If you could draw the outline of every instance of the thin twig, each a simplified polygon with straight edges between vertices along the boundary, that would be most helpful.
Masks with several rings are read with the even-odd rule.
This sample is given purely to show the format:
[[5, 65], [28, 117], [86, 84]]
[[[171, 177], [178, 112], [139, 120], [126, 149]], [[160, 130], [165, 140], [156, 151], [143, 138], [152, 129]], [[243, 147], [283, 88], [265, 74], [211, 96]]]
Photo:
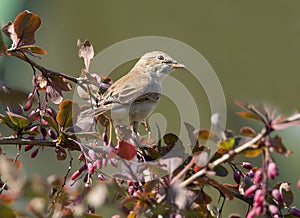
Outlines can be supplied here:
[[52, 140], [34, 139], [27, 139], [15, 137], [11, 137], [11, 136], [9, 137], [4, 137], [0, 138], [0, 144], [5, 145], [32, 145], [39, 146], [54, 147], [56, 146], [57, 140]]
[[21, 56], [17, 49], [16, 51], [11, 51], [10, 53], [11, 55], [20, 59], [28, 63], [29, 63], [41, 72], [42, 72], [43, 75], [51, 76], [61, 76], [73, 82], [78, 84], [78, 80], [79, 81], [77, 78], [64, 74], [60, 72], [54, 71], [46, 68], [42, 66], [30, 59], [26, 56], [22, 55]]
[[244, 151], [249, 148], [258, 141], [265, 136], [266, 132], [266, 131], [264, 128], [258, 135], [249, 141], [238, 147], [232, 151], [228, 153], [223, 155], [223, 156], [211, 163], [205, 168], [199, 171], [184, 181], [178, 186], [183, 187], [185, 187], [191, 183], [198, 178], [204, 175], [208, 169], [212, 169], [217, 166], [226, 161], [235, 155], [240, 153]]

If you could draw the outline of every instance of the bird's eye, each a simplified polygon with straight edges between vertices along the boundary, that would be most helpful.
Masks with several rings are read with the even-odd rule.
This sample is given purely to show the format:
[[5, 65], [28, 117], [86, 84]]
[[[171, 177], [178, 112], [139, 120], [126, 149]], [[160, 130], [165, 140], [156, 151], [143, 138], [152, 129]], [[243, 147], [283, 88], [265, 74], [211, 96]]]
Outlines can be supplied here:
[[163, 55], [159, 55], [157, 58], [160, 60], [164, 60], [164, 56]]

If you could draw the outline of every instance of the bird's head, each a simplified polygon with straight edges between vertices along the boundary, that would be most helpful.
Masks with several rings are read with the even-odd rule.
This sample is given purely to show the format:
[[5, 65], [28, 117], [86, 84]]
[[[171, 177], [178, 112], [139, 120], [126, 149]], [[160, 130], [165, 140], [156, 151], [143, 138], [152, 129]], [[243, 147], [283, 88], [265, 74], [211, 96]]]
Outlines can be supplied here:
[[137, 65], [139, 65], [145, 67], [146, 71], [144, 71], [154, 75], [161, 79], [171, 71], [174, 69], [178, 68], [182, 68], [186, 67], [182, 64], [180, 64], [175, 60], [165, 53], [160, 51], [155, 51], [144, 54], [137, 63]]

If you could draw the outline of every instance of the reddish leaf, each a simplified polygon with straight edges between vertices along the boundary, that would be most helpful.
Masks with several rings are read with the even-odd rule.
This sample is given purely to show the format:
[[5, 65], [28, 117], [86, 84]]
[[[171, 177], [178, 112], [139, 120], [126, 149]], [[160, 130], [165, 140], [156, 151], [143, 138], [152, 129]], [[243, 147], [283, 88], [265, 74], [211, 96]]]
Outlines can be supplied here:
[[255, 130], [249, 127], [245, 127], [241, 128], [240, 132], [245, 136], [252, 137], [256, 136], [256, 134], [257, 134]]
[[26, 10], [25, 11], [19, 14], [14, 21], [14, 30], [18, 37], [18, 41], [17, 46], [18, 47], [22, 45], [31, 45], [35, 43], [34, 35], [37, 30], [40, 26], [41, 24], [41, 20], [39, 16], [30, 12]]
[[201, 204], [204, 204], [206, 205], [212, 202], [212, 198], [207, 194], [203, 191], [199, 191], [199, 193], [196, 193], [196, 197], [197, 196], [194, 201], [195, 203], [203, 205]]
[[14, 27], [13, 23], [9, 21], [2, 29], [2, 30], [12, 41], [13, 42], [11, 48], [13, 48], [13, 49], [17, 47], [18, 41], [18, 37], [14, 29]]
[[90, 62], [91, 60], [94, 56], [94, 50], [92, 45], [90, 41], [88, 40], [83, 41], [85, 42], [81, 42], [78, 38], [77, 45], [79, 48], [78, 55], [84, 59], [84, 63], [86, 67], [87, 72], [89, 69]]
[[263, 121], [262, 118], [255, 114], [251, 112], [243, 111], [241, 112], [236, 112], [236, 114], [244, 118], [253, 119], [260, 121]]
[[133, 159], [136, 155], [137, 152], [135, 146], [125, 141], [120, 141], [119, 144], [119, 148], [117, 152], [118, 156], [119, 156], [124, 159], [129, 160]]
[[0, 197], [0, 204], [9, 205], [12, 203], [13, 203], [14, 200], [12, 196], [8, 194], [1, 194]]
[[282, 154], [286, 154], [288, 152], [284, 145], [283, 146], [282, 140], [280, 136], [277, 135], [273, 138], [271, 138], [270, 143], [272, 148], [278, 153]]
[[12, 46], [10, 47], [13, 49], [26, 45], [31, 45], [35, 43], [34, 35], [38, 28], [39, 28], [41, 24], [41, 20], [39, 16], [30, 12], [26, 10], [21, 13], [15, 18], [14, 23], [8, 22], [8, 24], [2, 28], [3, 32], [9, 37], [10, 37], [13, 42]]
[[59, 110], [57, 114], [56, 119], [59, 125], [65, 129], [74, 125], [73, 124], [74, 121], [75, 123], [79, 113], [79, 107], [77, 103], [73, 101], [69, 100], [64, 100], [59, 106]]
[[46, 92], [49, 96], [51, 100], [54, 104], [60, 104], [63, 99], [62, 91], [70, 91], [72, 87], [70, 82], [65, 79], [65, 78], [58, 76], [51, 76], [50, 78], [49, 76], [47, 81], [48, 81], [47, 85]]

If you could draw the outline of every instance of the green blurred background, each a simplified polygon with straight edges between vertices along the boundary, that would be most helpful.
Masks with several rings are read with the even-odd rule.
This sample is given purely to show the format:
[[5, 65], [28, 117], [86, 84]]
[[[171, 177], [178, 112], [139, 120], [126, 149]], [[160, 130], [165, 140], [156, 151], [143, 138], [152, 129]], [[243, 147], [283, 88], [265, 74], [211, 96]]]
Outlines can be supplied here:
[[[226, 98], [228, 110], [227, 127], [237, 132], [239, 128], [246, 124], [255, 125], [252, 121], [248, 123], [234, 115], [238, 109], [232, 102], [237, 99], [253, 103], [259, 103], [275, 106], [280, 113], [290, 114], [299, 108], [300, 82], [299, 70], [300, 44], [300, 4], [299, 0], [281, 1], [181, 1], [175, 0], [149, 1], [130, 0], [126, 1], [75, 1], [67, 0], [63, 1], [11, 0], [0, 0], [0, 26], [5, 25], [8, 20], [13, 20], [18, 13], [26, 9], [41, 16], [43, 24], [36, 36], [36, 44], [48, 51], [48, 55], [44, 56], [39, 62], [51, 69], [78, 76], [82, 67], [82, 61], [78, 59], [76, 42], [78, 38], [83, 40], [87, 38], [92, 42], [96, 53], [117, 42], [137, 36], [161, 36], [173, 38], [188, 44], [204, 56], [214, 69], [222, 85]], [[295, 192], [295, 205], [300, 206], [300, 191], [295, 186], [300, 177], [298, 168], [299, 162], [300, 143], [299, 128], [294, 127], [282, 132], [286, 146], [296, 154], [290, 158], [273, 155], [279, 162], [280, 178], [291, 182], [292, 187]], [[0, 78], [10, 87], [31, 91], [31, 85], [32, 71], [28, 65], [12, 58], [0, 57]], [[46, 150], [33, 161], [26, 155], [21, 156], [29, 174], [39, 174], [47, 176], [54, 172], [63, 175], [68, 163], [56, 163], [54, 154], [48, 155]], [[240, 202], [226, 202], [225, 207], [225, 215], [231, 212], [241, 212], [245, 210]], [[198, 94], [196, 89], [197, 103], [207, 106], [207, 100], [202, 90]], [[209, 127], [208, 109], [203, 109], [201, 115], [204, 119], [203, 127]], [[133, 64], [120, 67], [119, 74], [124, 74]], [[192, 78], [176, 76], [177, 79], [193, 84]]]

